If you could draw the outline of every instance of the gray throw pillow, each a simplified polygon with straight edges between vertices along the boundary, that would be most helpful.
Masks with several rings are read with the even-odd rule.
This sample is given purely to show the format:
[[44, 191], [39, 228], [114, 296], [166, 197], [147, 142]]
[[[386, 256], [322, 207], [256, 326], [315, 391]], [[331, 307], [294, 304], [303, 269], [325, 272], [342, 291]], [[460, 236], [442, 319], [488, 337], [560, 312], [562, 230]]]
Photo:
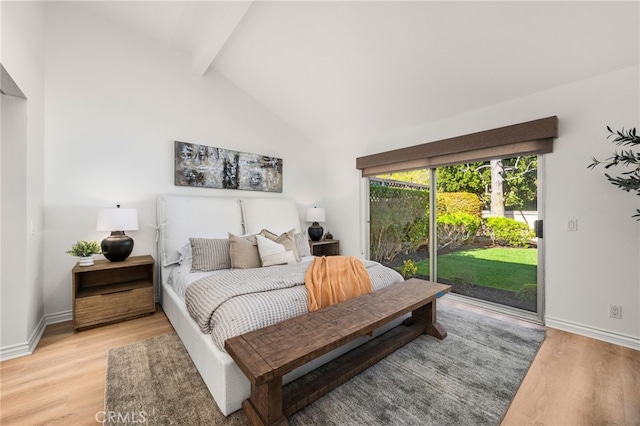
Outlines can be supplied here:
[[228, 239], [217, 239], [195, 238], [190, 238], [191, 251], [192, 257], [192, 263], [191, 272], [205, 272], [223, 269], [227, 269], [231, 268], [230, 243]]

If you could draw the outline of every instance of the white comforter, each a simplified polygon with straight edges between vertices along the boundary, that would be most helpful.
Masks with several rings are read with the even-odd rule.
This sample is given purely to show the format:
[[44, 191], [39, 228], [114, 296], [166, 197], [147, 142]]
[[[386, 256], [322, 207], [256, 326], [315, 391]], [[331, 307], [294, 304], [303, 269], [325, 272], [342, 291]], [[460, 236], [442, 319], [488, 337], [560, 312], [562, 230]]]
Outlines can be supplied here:
[[[216, 345], [223, 351], [226, 339], [276, 323], [308, 312], [308, 296], [304, 281], [304, 275], [311, 262], [300, 262], [292, 265], [282, 265], [251, 269], [235, 269], [216, 271], [210, 274], [189, 274], [197, 277], [183, 275], [182, 280], [172, 279], [172, 284], [179, 294], [184, 290], [184, 297], [188, 310], [203, 332], [210, 333]], [[376, 262], [364, 261], [365, 266], [371, 278], [373, 292], [403, 280], [399, 273]]]

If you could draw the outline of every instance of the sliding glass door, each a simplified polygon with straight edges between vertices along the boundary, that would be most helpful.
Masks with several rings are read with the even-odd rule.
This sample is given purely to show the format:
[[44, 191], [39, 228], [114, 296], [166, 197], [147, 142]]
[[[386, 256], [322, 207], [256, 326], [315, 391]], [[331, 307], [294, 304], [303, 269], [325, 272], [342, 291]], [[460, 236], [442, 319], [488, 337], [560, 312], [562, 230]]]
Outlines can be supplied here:
[[380, 175], [370, 179], [370, 248], [371, 258], [398, 270], [406, 277], [415, 276], [452, 285], [452, 292], [464, 297], [533, 314], [539, 312], [538, 248], [542, 241], [533, 233], [535, 222], [539, 220], [538, 157], [534, 155], [455, 165], [436, 169]]
[[534, 232], [534, 224], [537, 219], [537, 204], [538, 192], [537, 178], [538, 160], [536, 156], [527, 156], [456, 165], [437, 169], [437, 192], [437, 281], [451, 285], [454, 293], [497, 304], [537, 313], [537, 287], [538, 241]]

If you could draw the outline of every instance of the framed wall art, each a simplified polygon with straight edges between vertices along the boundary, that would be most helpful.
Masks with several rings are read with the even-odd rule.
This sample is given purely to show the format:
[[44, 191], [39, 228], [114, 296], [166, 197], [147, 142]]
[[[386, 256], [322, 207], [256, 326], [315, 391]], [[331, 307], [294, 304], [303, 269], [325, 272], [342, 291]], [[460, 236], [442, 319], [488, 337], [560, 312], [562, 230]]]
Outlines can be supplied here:
[[273, 192], [282, 192], [282, 159], [256, 154], [245, 153], [227, 149], [183, 142], [175, 141], [175, 176], [174, 183], [178, 186], [186, 186]]

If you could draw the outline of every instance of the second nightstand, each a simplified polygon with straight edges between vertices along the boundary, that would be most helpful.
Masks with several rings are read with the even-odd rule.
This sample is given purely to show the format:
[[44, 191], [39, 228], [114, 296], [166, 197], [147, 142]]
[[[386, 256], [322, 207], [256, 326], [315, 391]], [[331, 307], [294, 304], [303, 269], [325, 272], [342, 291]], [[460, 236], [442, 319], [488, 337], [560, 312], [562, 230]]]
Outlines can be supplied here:
[[323, 240], [321, 241], [310, 241], [311, 254], [314, 256], [330, 256], [339, 255], [339, 240]]

